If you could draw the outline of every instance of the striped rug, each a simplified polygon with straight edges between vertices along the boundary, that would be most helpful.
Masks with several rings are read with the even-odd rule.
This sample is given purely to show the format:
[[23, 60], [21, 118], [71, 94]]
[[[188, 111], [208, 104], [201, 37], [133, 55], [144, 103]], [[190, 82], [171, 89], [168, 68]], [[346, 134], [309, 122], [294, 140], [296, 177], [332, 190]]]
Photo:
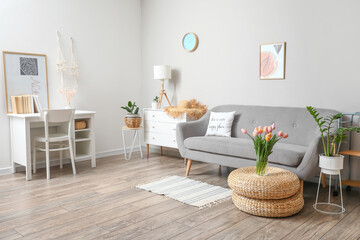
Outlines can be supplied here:
[[208, 184], [200, 181], [196, 181], [185, 177], [175, 176], [171, 176], [166, 178], [146, 184], [136, 186], [137, 188], [155, 193], [160, 195], [164, 195], [169, 198], [176, 200], [189, 205], [194, 206], [201, 208], [217, 203], [221, 202], [231, 197], [232, 191], [231, 189], [221, 187]]

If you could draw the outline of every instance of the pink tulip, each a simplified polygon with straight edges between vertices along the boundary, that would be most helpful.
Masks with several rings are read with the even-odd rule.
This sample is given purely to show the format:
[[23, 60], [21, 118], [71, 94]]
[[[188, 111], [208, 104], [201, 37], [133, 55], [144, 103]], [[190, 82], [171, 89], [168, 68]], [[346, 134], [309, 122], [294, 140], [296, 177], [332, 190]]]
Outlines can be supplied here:
[[274, 122], [271, 126], [272, 130], [275, 130], [275, 124]]
[[241, 130], [243, 134], [247, 134], [247, 130], [243, 128]]
[[271, 133], [273, 129], [272, 130], [272, 126], [268, 126], [267, 129], [268, 129], [268, 133]]
[[283, 136], [284, 139], [288, 137], [288, 133], [285, 133]]
[[283, 137], [283, 133], [284, 135], [283, 131], [279, 131], [277, 134], [278, 137]]
[[253, 133], [253, 136], [256, 137], [259, 133], [259, 131], [257, 129], [256, 127]]
[[264, 132], [267, 133], [268, 133], [268, 127], [266, 125], [264, 128]]

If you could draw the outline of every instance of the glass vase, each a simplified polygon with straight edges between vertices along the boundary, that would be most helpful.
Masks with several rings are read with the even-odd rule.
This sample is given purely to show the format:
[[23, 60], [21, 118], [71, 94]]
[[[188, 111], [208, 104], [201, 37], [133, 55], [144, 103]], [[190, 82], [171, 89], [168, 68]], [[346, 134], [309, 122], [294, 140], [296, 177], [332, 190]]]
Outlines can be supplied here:
[[264, 176], [268, 173], [266, 173], [266, 169], [268, 161], [268, 156], [257, 156], [256, 165], [256, 171], [257, 175], [262, 176]]

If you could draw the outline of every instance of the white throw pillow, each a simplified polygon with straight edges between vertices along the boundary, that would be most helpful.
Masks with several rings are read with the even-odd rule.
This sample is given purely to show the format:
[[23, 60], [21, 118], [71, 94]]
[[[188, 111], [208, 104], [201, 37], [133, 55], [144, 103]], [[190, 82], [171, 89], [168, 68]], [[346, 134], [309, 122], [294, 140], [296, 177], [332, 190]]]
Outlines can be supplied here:
[[211, 112], [208, 126], [206, 134], [206, 136], [216, 136], [227, 137], [231, 137], [231, 131], [235, 113], [235, 111], [231, 112]]

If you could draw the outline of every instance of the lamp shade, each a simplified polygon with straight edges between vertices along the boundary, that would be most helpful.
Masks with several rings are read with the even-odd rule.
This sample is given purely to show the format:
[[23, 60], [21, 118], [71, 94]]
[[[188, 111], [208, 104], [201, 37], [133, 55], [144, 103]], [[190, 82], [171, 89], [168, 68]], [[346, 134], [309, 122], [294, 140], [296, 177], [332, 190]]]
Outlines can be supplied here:
[[167, 65], [158, 65], [154, 66], [154, 79], [171, 79], [171, 66]]

